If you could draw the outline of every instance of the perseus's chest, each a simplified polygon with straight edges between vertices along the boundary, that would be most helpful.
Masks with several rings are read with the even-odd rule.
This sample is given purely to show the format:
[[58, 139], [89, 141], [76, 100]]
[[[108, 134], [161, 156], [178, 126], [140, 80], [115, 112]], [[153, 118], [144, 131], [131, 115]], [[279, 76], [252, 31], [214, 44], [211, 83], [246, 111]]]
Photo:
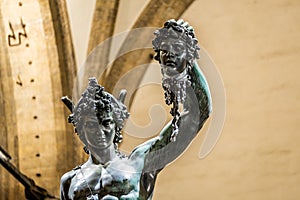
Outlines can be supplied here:
[[93, 164], [93, 165], [81, 167], [77, 167], [75, 170], [75, 175], [72, 179], [69, 192], [69, 197], [72, 199], [87, 199], [92, 196], [97, 196], [99, 200], [106, 195], [112, 195], [118, 197], [122, 196], [127, 194], [133, 190], [137, 190], [139, 183], [140, 175], [132, 164], [127, 162], [123, 160], [118, 160], [107, 164], [106, 166]]

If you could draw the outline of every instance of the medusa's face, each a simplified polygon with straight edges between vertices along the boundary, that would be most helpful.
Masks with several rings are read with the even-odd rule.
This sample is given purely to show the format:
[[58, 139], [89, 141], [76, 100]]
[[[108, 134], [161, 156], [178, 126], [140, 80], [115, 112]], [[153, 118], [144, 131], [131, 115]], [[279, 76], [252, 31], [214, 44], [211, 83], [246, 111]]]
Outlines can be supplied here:
[[96, 115], [85, 116], [84, 119], [83, 128], [82, 130], [88, 144], [87, 145], [90, 150], [94, 148], [101, 149], [105, 149], [112, 145], [115, 135], [115, 123], [113, 120], [112, 113], [110, 112], [103, 112], [103, 113], [99, 120]]
[[166, 74], [171, 76], [180, 73], [184, 71], [187, 66], [187, 47], [186, 43], [182, 40], [177, 38], [171, 37], [163, 40], [160, 45], [160, 62], [162, 66], [162, 72]]

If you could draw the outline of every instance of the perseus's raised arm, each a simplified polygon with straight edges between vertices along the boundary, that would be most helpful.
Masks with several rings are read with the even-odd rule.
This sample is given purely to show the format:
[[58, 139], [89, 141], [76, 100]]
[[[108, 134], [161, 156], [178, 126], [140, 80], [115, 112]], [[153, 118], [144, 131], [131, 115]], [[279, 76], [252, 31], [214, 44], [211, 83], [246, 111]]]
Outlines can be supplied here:
[[204, 76], [197, 64], [196, 59], [199, 58], [198, 50], [200, 50], [193, 28], [188, 23], [181, 20], [176, 21], [172, 19], [166, 22], [163, 28], [159, 29], [155, 32], [155, 38], [152, 42], [156, 54], [154, 59], [158, 60], [161, 66], [162, 78], [162, 85], [165, 92], [165, 100], [168, 105], [172, 105], [171, 113], [174, 119], [167, 124], [158, 136], [146, 142], [139, 146], [133, 151], [132, 155], [143, 155], [144, 163], [140, 185], [140, 194], [145, 199], [152, 195], [155, 182], [157, 175], [167, 164], [171, 162], [184, 152], [201, 128], [210, 115], [212, 109], [210, 92], [208, 85]]
[[164, 128], [158, 136], [148, 141], [136, 148], [136, 150], [142, 150], [145, 154], [144, 166], [140, 183], [140, 193], [146, 200], [153, 192], [155, 182], [157, 175], [167, 164], [171, 162], [183, 153], [197, 134], [209, 116], [212, 109], [210, 92], [204, 76], [198, 66], [196, 62], [194, 62], [192, 67], [187, 74], [191, 84], [185, 88], [185, 100], [183, 104], [183, 110], [179, 118], [178, 133], [177, 132], [174, 140], [174, 127], [173, 125], [174, 121], [169, 122]]
[[175, 141], [172, 138], [174, 134], [174, 128], [171, 121], [167, 124], [158, 136], [149, 141], [145, 143], [149, 147], [145, 161], [145, 166], [144, 171], [153, 171], [159, 170], [163, 168], [169, 163], [176, 159], [179, 155], [183, 153], [200, 130], [208, 118], [210, 114], [212, 109], [210, 92], [207, 83], [203, 74], [195, 61], [194, 61], [192, 69], [188, 71], [188, 76], [190, 76], [191, 85], [186, 87], [186, 95], [185, 100], [183, 104], [183, 109], [179, 118], [179, 122], [178, 131]]
[[159, 29], [155, 32], [155, 38], [152, 42], [156, 55], [154, 58], [159, 61], [161, 66], [162, 78], [162, 85], [165, 92], [165, 99], [167, 104], [173, 106], [171, 113], [174, 119], [164, 127], [159, 136], [150, 140], [139, 147], [146, 149], [146, 155], [144, 171], [160, 170], [161, 169], [180, 155], [185, 150], [204, 124], [212, 110], [211, 99], [209, 88], [205, 78], [196, 61], [199, 56], [198, 51], [200, 48], [194, 33], [193, 27], [186, 22], [182, 20], [177, 21], [172, 19], [166, 22], [163, 28]]

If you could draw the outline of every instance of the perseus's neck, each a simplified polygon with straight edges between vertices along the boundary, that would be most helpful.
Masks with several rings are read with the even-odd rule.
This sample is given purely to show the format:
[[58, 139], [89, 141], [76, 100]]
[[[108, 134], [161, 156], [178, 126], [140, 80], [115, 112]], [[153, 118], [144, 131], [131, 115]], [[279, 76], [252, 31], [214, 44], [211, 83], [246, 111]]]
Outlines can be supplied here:
[[100, 164], [104, 165], [109, 162], [113, 160], [113, 159], [117, 157], [117, 155], [115, 147], [112, 145], [107, 148], [103, 149], [98, 149], [94, 148], [90, 149], [90, 157], [91, 161], [95, 164]]

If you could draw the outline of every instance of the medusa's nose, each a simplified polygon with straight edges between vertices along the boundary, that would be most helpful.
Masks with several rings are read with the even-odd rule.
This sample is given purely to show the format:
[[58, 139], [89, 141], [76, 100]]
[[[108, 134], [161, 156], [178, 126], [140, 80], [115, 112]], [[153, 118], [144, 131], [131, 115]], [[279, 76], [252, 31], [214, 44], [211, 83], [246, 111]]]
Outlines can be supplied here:
[[175, 57], [175, 52], [174, 52], [172, 47], [170, 47], [166, 52], [166, 56], [171, 57]]

